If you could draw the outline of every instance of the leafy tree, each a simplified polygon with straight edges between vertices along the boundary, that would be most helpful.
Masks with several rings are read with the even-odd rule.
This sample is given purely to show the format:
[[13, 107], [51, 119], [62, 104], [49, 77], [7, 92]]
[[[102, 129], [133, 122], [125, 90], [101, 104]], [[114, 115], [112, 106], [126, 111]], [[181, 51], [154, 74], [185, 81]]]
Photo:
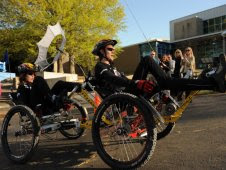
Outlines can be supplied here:
[[[95, 63], [95, 57], [90, 53], [95, 43], [101, 39], [108, 38], [117, 38], [116, 33], [125, 27], [123, 21], [124, 13], [122, 5], [117, 0], [45, 0], [0, 0], [0, 53], [3, 54], [6, 47], [11, 55], [12, 54], [15, 56], [10, 56], [12, 60], [16, 58], [18, 54], [23, 54], [25, 59], [24, 60], [33, 62], [38, 54], [38, 49], [36, 44], [44, 35], [48, 24], [49, 25], [54, 25], [59, 21], [65, 32], [67, 40], [65, 49], [69, 54], [75, 58], [76, 63], [82, 64], [85, 67], [92, 68]], [[53, 43], [48, 52], [49, 56], [53, 55], [55, 48]]]

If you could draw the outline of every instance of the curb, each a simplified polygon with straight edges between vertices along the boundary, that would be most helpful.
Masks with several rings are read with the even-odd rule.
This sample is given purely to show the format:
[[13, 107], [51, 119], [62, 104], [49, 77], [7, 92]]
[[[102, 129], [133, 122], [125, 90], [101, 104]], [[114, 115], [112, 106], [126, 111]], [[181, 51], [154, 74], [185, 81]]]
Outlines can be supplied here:
[[11, 107], [9, 103], [6, 101], [0, 101], [0, 109], [7, 109]]

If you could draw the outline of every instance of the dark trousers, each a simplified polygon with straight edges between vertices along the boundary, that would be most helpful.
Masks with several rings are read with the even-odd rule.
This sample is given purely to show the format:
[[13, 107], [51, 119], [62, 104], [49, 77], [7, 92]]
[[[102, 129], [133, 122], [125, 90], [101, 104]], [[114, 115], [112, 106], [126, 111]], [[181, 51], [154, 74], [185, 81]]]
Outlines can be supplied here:
[[216, 84], [213, 78], [203, 79], [188, 79], [178, 78], [168, 77], [164, 71], [161, 68], [153, 59], [149, 57], [146, 57], [141, 60], [136, 69], [133, 76], [133, 80], [137, 80], [146, 79], [147, 75], [149, 72], [154, 76], [157, 81], [158, 84], [162, 90], [213, 90], [216, 88]]
[[52, 95], [58, 95], [72, 91], [75, 86], [79, 85], [79, 83], [78, 83], [59, 81], [50, 89], [47, 83], [42, 77], [38, 76], [37, 77], [36, 76], [32, 85], [32, 88], [30, 97], [32, 101], [32, 108], [35, 109], [35, 106], [36, 108], [37, 104], [41, 104], [46, 108], [53, 106], [52, 99]]
[[72, 91], [75, 87], [80, 85], [79, 83], [69, 82], [62, 81], [58, 81], [53, 87], [51, 90], [51, 93], [57, 95], [58, 95], [62, 93], [66, 93]]

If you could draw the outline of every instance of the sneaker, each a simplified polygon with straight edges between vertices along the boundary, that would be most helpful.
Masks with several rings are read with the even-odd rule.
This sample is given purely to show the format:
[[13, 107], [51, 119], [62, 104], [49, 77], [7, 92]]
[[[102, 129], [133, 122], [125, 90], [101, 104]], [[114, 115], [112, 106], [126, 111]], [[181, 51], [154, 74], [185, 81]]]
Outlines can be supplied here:
[[226, 69], [225, 56], [224, 54], [220, 54], [219, 56], [219, 60], [220, 62], [215, 74], [214, 73], [213, 77], [217, 84], [217, 91], [224, 93], [225, 91], [225, 84], [224, 86], [225, 77]]

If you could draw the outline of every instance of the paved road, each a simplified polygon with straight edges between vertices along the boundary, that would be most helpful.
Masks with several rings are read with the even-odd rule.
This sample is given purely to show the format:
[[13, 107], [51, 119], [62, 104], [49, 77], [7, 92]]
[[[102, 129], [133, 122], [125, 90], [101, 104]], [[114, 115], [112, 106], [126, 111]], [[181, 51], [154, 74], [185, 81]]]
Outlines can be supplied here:
[[[213, 95], [197, 96], [178, 122], [173, 132], [165, 138], [157, 142], [157, 145], [152, 159], [143, 167], [140, 169], [153, 169], [158, 170], [162, 169], [177, 170], [188, 170], [192, 169], [195, 170], [226, 169], [226, 143], [225, 145], [226, 137], [226, 94], [220, 94], [218, 95]], [[88, 129], [83, 137], [77, 140], [65, 140], [59, 133], [51, 136], [55, 139], [49, 139], [43, 136], [39, 145], [38, 150], [32, 158], [31, 161], [24, 165], [14, 165], [4, 157], [4, 156], [0, 145], [0, 169], [60, 169], [105, 169], [109, 168], [96, 154], [92, 141], [90, 132]]]

